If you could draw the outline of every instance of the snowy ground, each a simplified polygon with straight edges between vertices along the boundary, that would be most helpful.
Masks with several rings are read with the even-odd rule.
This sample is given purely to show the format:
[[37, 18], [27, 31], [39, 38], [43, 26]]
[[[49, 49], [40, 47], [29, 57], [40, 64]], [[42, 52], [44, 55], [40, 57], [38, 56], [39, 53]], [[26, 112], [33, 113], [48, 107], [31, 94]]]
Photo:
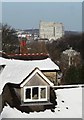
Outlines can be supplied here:
[[1, 114], [0, 118], [82, 118], [82, 88], [80, 87], [78, 88], [74, 88], [60, 89], [56, 90], [57, 98], [58, 105], [56, 107], [55, 112], [51, 112], [51, 110], [47, 110], [43, 112], [33, 112], [29, 114], [25, 113], [22, 113], [15, 108], [13, 109], [9, 107], [11, 106], [8, 106], [4, 107], [4, 108]]

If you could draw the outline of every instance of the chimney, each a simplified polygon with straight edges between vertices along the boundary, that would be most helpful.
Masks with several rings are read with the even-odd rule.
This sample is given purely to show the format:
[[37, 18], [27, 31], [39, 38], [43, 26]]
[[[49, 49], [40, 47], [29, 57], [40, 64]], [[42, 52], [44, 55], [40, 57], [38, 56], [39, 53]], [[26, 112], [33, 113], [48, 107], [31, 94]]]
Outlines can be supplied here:
[[26, 41], [27, 40], [20, 40], [20, 54], [27, 54], [28, 52]]

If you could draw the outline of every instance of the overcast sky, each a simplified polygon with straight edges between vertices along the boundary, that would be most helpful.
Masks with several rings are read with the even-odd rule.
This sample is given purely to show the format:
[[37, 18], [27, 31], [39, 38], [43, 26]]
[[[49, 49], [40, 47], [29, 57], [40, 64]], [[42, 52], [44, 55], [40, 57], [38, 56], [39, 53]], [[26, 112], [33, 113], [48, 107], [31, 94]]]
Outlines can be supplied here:
[[39, 28], [39, 24], [40, 20], [47, 21], [60, 22], [64, 24], [64, 26], [65, 30], [80, 31], [82, 30], [82, 2], [3, 2], [2, 5], [2, 22], [12, 26], [13, 27], [17, 29], [20, 29]]

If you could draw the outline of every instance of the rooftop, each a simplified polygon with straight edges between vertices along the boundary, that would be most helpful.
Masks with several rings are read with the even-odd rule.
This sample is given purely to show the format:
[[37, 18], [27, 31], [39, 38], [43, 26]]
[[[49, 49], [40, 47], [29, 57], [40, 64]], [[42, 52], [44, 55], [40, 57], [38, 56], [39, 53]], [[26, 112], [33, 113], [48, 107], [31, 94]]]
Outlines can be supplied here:
[[38, 68], [42, 71], [43, 70], [59, 70], [59, 67], [49, 58], [41, 60], [29, 60], [27, 61], [21, 60], [7, 59], [0, 57], [0, 65], [5, 65], [5, 66], [0, 75], [0, 94], [5, 84], [9, 82], [11, 83], [20, 84], [23, 80], [24, 79], [37, 67]]

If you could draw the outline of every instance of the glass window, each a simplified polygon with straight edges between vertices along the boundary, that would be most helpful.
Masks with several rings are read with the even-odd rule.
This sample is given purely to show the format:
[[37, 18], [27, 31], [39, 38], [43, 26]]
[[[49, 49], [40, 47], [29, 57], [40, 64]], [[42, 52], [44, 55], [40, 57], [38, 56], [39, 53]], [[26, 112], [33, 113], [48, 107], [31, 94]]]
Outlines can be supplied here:
[[33, 87], [32, 90], [32, 99], [38, 99], [38, 91], [39, 93], [38, 87]]
[[31, 99], [31, 88], [27, 88], [26, 91], [25, 98], [27, 99]]
[[46, 88], [40, 88], [40, 98], [46, 98]]
[[39, 101], [43, 101], [47, 100], [47, 87], [45, 86], [32, 86], [30, 87], [24, 87], [24, 102], [30, 102]]

